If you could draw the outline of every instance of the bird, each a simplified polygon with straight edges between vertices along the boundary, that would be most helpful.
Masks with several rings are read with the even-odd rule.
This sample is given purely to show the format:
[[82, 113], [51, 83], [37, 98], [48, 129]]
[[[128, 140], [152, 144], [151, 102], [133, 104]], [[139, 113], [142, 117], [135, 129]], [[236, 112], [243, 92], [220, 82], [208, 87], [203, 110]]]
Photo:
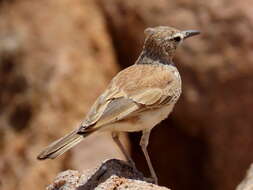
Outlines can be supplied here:
[[144, 155], [154, 183], [158, 185], [158, 179], [150, 159], [147, 149], [151, 130], [163, 120], [167, 118], [172, 111], [182, 92], [182, 85], [181, 78], [176, 66], [173, 61], [177, 47], [187, 38], [200, 34], [199, 30], [179, 30], [173, 27], [164, 26], [149, 27], [144, 30], [145, 37], [143, 49], [135, 63], [119, 72], [111, 81], [106, 89], [97, 99], [84, 119], [78, 127], [68, 134], [52, 143], [41, 152], [37, 157], [38, 160], [52, 159], [57, 157], [76, 145], [86, 137], [96, 132], [110, 131], [113, 139], [128, 161], [135, 167], [134, 162], [125, 149], [119, 139], [119, 132], [133, 132], [142, 131], [142, 135], [140, 141], [140, 145]]

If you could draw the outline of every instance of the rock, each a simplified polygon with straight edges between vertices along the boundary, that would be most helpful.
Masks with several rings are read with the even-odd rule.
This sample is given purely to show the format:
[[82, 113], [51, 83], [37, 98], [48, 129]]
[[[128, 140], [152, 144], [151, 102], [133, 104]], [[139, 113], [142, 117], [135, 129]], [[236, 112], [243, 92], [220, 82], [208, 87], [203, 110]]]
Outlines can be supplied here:
[[[47, 187], [47, 190], [88, 190], [93, 189], [97, 190], [126, 189], [132, 190], [137, 189], [142, 190], [146, 189], [149, 190], [154, 189], [165, 190], [169, 188], [167, 188], [155, 185], [146, 181], [147, 180], [143, 175], [143, 174], [138, 171], [134, 169], [125, 162], [120, 160], [112, 159], [104, 162], [98, 167], [92, 170], [87, 170], [82, 173], [78, 171], [72, 170], [67, 170], [60, 173], [57, 176], [54, 180], [54, 182]], [[248, 170], [247, 174], [241, 183], [237, 186], [236, 190], [253, 190], [253, 163]]]
[[[112, 77], [118, 70], [115, 60], [110, 37], [107, 32], [105, 21], [101, 12], [93, 0], [71, 2], [66, 0], [47, 0], [41, 1], [26, 0], [22, 1], [0, 1], [0, 117], [0, 185], [2, 189], [11, 189], [22, 190], [43, 188], [60, 170], [71, 167], [78, 168], [79, 158], [85, 159], [86, 166], [90, 167], [105, 159], [116, 157], [123, 158], [117, 148], [111, 141], [111, 137], [106, 134], [95, 141], [88, 137], [79, 147], [82, 151], [71, 151], [56, 160], [41, 162], [36, 159], [37, 154], [47, 145], [79, 125], [92, 103], [104, 89]], [[107, 149], [103, 149], [106, 144]], [[84, 162], [81, 167], [85, 167]]]
[[106, 161], [96, 168], [91, 171], [87, 171], [82, 173], [73, 170], [69, 170], [62, 172], [57, 176], [52, 184], [47, 187], [47, 190], [89, 190], [93, 189], [97, 190], [126, 189], [133, 190], [137, 189], [142, 190], [142, 189], [151, 190], [168, 190], [168, 188], [158, 186], [151, 183], [145, 182], [146, 178], [144, 178], [142, 173], [131, 167], [128, 163], [116, 159], [112, 159]]
[[[108, 24], [118, 56], [118, 61], [124, 68], [134, 63], [141, 49], [144, 37], [143, 32], [144, 28], [159, 25], [167, 25], [176, 27], [180, 29], [199, 29], [203, 33], [198, 37], [186, 40], [178, 51], [175, 60], [182, 77], [183, 87], [183, 93], [171, 117], [153, 130], [149, 149], [152, 160], [162, 185], [170, 184], [173, 189], [214, 189], [218, 190], [233, 189], [239, 182], [247, 166], [252, 162], [253, 154], [252, 148], [253, 144], [252, 112], [253, 102], [252, 96], [253, 88], [253, 81], [252, 32], [253, 22], [252, 9], [249, 5], [251, 0], [225, 2], [225, 0], [215, 1], [204, 1], [200, 0], [190, 1], [183, 0], [175, 1], [160, 0], [156, 1], [150, 0], [130, 0], [126, 1], [118, 0], [99, 0], [101, 6], [107, 19]], [[133, 156], [140, 168], [146, 168], [144, 160], [137, 145], [134, 144], [133, 149]], [[132, 141], [136, 144], [139, 142], [134, 135]]]
[[123, 177], [115, 176], [111, 176], [110, 178], [96, 188], [94, 189], [99, 190], [107, 190], [111, 189], [126, 190], [126, 189], [133, 190], [167, 190], [169, 189], [165, 187], [161, 187], [153, 184], [138, 180], [131, 179], [127, 179]]
[[[104, 89], [115, 73], [119, 70], [116, 61], [122, 67], [132, 65], [140, 52], [144, 38], [143, 31], [146, 27], [158, 25], [168, 25], [183, 29], [198, 29], [202, 31], [202, 35], [185, 42], [178, 52], [175, 61], [179, 68], [183, 81], [183, 94], [171, 117], [153, 130], [149, 148], [150, 155], [161, 184], [168, 185], [174, 189], [196, 189], [215, 190], [233, 189], [239, 182], [253, 157], [252, 147], [253, 143], [252, 112], [253, 103], [252, 94], [253, 89], [252, 76], [252, 30], [253, 20], [250, 0], [225, 2], [225, 0], [204, 2], [200, 0], [193, 1], [179, 0], [175, 1], [159, 0], [154, 1], [150, 0], [100, 0], [96, 1], [88, 0], [69, 1], [65, 0], [43, 1], [21, 0], [23, 1], [0, 1], [0, 8], [0, 165], [0, 184], [3, 189], [35, 189], [44, 185], [62, 169], [71, 168], [86, 169], [107, 158], [122, 156], [108, 134], [89, 137], [81, 144], [55, 161], [38, 162], [35, 158], [39, 151], [49, 143], [70, 131], [83, 119], [91, 104]], [[148, 168], [140, 149], [138, 136], [132, 135], [132, 155], [138, 167], [148, 174]]]
[[253, 164], [251, 164], [251, 165], [247, 172], [246, 176], [241, 183], [237, 186], [236, 190], [252, 190], [253, 188]]

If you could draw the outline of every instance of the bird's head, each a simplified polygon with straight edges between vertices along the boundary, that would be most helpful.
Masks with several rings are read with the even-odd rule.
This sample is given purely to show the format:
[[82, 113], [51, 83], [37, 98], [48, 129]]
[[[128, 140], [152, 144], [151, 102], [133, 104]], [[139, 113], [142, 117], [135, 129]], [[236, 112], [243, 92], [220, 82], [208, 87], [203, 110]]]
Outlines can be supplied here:
[[154, 58], [167, 58], [172, 59], [175, 53], [175, 51], [178, 46], [182, 42], [187, 38], [195, 35], [200, 34], [200, 32], [196, 30], [187, 30], [181, 31], [177, 29], [171, 27], [163, 26], [157, 26], [159, 27], [149, 28], [145, 29], [144, 34], [145, 32], [146, 36], [144, 47], [144, 52], [146, 52], [150, 56]]

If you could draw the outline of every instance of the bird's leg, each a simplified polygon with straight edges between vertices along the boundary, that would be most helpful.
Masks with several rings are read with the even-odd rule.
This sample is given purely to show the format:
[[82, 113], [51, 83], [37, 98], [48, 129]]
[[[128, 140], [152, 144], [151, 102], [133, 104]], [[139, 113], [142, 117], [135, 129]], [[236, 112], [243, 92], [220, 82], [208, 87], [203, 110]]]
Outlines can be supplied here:
[[141, 147], [147, 162], [151, 175], [156, 185], [157, 183], [158, 185], [158, 179], [155, 172], [151, 162], [150, 158], [148, 154], [147, 148], [149, 140], [150, 132], [150, 130], [143, 130], [142, 132], [142, 136], [140, 141], [140, 145]]
[[135, 164], [131, 157], [130, 157], [125, 149], [122, 144], [120, 140], [119, 139], [119, 134], [116, 132], [112, 132], [112, 137], [116, 144], [117, 144], [121, 151], [124, 155], [127, 160], [131, 165], [134, 169], [136, 169]]

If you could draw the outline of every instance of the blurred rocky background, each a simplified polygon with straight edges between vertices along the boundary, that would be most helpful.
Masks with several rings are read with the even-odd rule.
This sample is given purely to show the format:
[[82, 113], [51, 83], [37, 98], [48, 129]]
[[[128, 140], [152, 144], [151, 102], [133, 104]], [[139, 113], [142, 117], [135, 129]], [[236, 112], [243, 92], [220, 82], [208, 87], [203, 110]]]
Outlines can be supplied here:
[[[58, 159], [41, 162], [36, 160], [37, 153], [50, 142], [63, 135], [78, 125], [95, 99], [104, 89], [112, 77], [121, 69], [134, 63], [142, 47], [144, 37], [143, 30], [148, 26], [167, 25], [182, 29], [198, 29], [202, 31], [202, 35], [185, 42], [182, 47], [178, 49], [175, 61], [182, 76], [183, 84], [183, 93], [171, 117], [164, 121], [153, 131], [149, 148], [150, 154], [161, 184], [175, 190], [184, 189], [231, 190], [240, 182], [253, 159], [253, 100], [252, 96], [253, 92], [253, 9], [250, 0], [216, 0], [212, 1], [202, 0], [86, 0], [45, 0], [41, 1], [31, 0], [0, 0], [0, 190], [44, 189], [60, 171], [67, 169], [83, 170], [92, 167], [107, 158], [123, 158], [108, 134], [91, 136], [75, 148]], [[140, 134], [131, 134], [129, 140], [125, 137], [125, 143], [130, 143], [129, 149], [139, 169], [149, 175], [146, 163], [138, 145]]]

